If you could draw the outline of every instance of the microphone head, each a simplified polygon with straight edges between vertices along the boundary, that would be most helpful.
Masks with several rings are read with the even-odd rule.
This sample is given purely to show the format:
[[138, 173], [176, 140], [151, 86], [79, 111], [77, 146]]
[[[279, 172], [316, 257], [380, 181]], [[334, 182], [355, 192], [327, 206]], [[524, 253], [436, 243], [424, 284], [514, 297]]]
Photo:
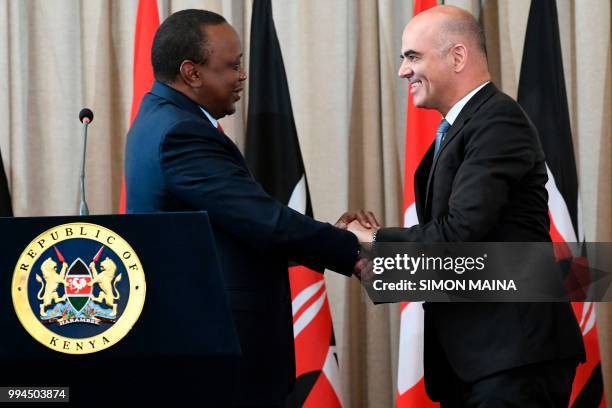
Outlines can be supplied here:
[[90, 109], [86, 108], [83, 108], [79, 113], [79, 120], [83, 123], [89, 123], [93, 121], [93, 113]]

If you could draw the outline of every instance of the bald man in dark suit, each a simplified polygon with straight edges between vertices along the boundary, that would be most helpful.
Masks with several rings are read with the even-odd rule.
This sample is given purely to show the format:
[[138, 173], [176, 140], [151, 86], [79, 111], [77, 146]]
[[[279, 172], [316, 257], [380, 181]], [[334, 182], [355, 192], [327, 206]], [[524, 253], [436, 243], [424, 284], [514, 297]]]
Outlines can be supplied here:
[[[493, 85], [488, 71], [483, 33], [475, 19], [465, 11], [451, 6], [438, 6], [416, 15], [406, 27], [402, 39], [402, 63], [398, 74], [409, 81], [409, 90], [416, 106], [438, 110], [443, 116], [434, 141], [415, 172], [415, 196], [419, 224], [410, 228], [382, 228], [377, 231], [365, 229], [359, 225], [350, 225], [349, 229], [360, 235], [360, 241], [395, 242], [550, 242], [546, 185], [547, 175], [544, 156], [535, 128], [519, 105]], [[427, 393], [445, 407], [567, 407], [577, 364], [586, 358], [581, 334], [569, 303], [425, 303], [424, 374]]]

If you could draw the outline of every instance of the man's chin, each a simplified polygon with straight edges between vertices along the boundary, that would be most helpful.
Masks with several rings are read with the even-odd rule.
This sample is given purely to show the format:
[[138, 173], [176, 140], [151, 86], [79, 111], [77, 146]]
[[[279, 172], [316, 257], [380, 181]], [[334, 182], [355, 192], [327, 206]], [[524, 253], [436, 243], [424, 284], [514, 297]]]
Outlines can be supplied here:
[[226, 116], [228, 116], [234, 114], [236, 110], [236, 108], [233, 104], [232, 106], [225, 108], [226, 109], [222, 112], [221, 116], [214, 118], [216, 119], [220, 119]]
[[413, 102], [416, 107], [424, 109], [435, 109], [431, 104], [424, 100], [413, 99]]
[[416, 95], [412, 95], [412, 99], [414, 106], [418, 107], [419, 108], [423, 108], [425, 104], [425, 102], [423, 98]]

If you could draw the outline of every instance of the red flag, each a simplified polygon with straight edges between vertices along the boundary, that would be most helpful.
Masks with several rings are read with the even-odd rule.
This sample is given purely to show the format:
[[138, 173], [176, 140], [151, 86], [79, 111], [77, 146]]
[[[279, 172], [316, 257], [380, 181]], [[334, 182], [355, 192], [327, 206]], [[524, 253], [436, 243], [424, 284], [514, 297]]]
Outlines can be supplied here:
[[[435, 407], [439, 405], [430, 400], [425, 391], [423, 376], [423, 311], [421, 303], [402, 302], [400, 307], [401, 311], [400, 336], [398, 361], [397, 408]], [[418, 224], [415, 203], [414, 185], [413, 181], [416, 169], [421, 160], [433, 141], [437, 127], [441, 119], [440, 113], [434, 110], [417, 108], [413, 103], [412, 96], [408, 91], [405, 154], [404, 191], [404, 226], [408, 227]], [[414, 0], [414, 15], [437, 5], [436, 0]]]
[[[133, 89], [133, 97], [131, 110], [130, 123], [132, 123], [139, 109], [140, 103], [144, 95], [150, 90], [154, 80], [153, 71], [151, 61], [151, 52], [154, 36], [159, 24], [159, 15], [156, 0], [139, 0], [137, 12], [136, 23], [134, 48]], [[126, 213], [126, 196], [125, 179], [123, 179], [121, 189], [119, 205], [119, 213]]]

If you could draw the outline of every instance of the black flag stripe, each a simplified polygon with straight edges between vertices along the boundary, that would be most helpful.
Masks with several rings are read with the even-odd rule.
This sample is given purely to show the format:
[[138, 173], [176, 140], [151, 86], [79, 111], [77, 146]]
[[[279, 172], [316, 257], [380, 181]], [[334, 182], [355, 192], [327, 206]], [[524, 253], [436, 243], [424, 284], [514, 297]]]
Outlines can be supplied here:
[[[261, 183], [265, 191], [283, 203], [288, 205], [291, 194], [305, 172], [292, 110], [289, 90], [280, 47], [273, 20], [271, 2], [267, 0], [254, 0], [251, 33], [251, 49], [249, 71], [249, 100], [245, 152], [246, 161], [255, 178]], [[307, 202], [306, 207], [306, 214], [312, 217], [312, 211], [307, 182], [306, 185]]]
[[528, 21], [519, 82], [518, 101], [537, 128], [546, 157], [547, 164], [555, 179], [556, 184], [566, 203], [577, 237], [579, 233], [578, 222], [578, 182], [571, 131], [564, 76], [556, 5], [554, 0], [532, 0]]

